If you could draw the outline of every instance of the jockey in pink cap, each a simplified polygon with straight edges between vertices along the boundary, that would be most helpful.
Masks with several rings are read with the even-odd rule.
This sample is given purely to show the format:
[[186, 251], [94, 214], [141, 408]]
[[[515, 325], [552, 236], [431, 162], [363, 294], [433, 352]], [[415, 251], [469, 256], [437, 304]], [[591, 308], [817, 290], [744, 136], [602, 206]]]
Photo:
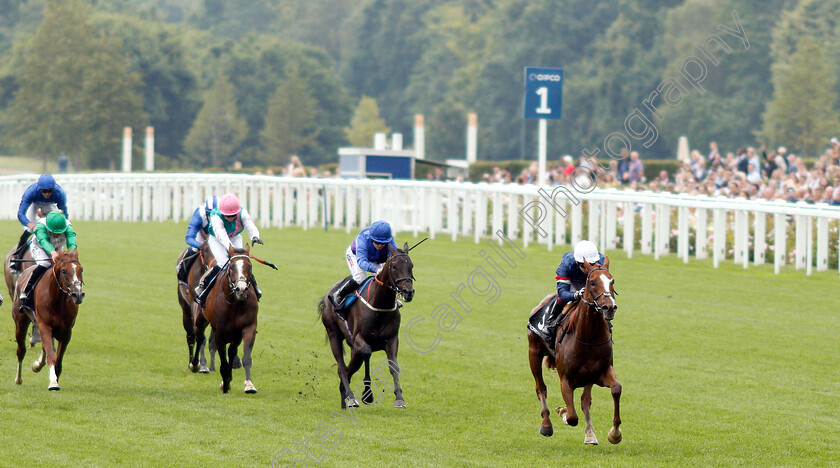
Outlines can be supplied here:
[[[243, 249], [243, 241], [241, 233], [245, 229], [253, 244], [263, 244], [259, 235], [259, 231], [253, 222], [250, 215], [246, 209], [240, 205], [239, 199], [233, 193], [226, 193], [219, 201], [218, 207], [210, 211], [207, 244], [215, 259], [213, 265], [201, 278], [195, 290], [196, 302], [203, 307], [209, 288], [216, 276], [227, 263], [229, 259], [229, 247]], [[258, 299], [262, 294], [258, 287], [254, 284]]]

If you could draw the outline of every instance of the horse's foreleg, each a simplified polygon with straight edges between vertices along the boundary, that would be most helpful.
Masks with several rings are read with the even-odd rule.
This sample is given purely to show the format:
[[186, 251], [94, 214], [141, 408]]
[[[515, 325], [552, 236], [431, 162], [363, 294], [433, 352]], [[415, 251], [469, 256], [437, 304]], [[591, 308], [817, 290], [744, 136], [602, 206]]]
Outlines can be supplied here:
[[237, 357], [238, 347], [241, 342], [241, 338], [238, 340], [236, 340], [230, 343], [228, 343], [227, 354], [229, 369], [227, 383], [228, 388], [230, 388], [230, 384], [232, 381], [232, 377], [233, 363], [235, 358]]
[[592, 445], [598, 445], [598, 441], [593, 428], [590, 415], [591, 399], [591, 393], [592, 385], [585, 386], [581, 396], [581, 408], [585, 418], [585, 444]]
[[561, 392], [566, 406], [562, 408], [558, 408], [557, 410], [567, 425], [574, 426], [578, 425], [578, 417], [575, 410], [574, 403], [574, 390], [569, 382], [566, 378], [561, 377]]
[[370, 356], [364, 361], [364, 368], [365, 374], [363, 382], [362, 401], [364, 403], [367, 405], [371, 405], [374, 400], [373, 394], [371, 388], [370, 365]]
[[[58, 376], [56, 370], [56, 366], [57, 358], [55, 350], [53, 346], [53, 340], [52, 331], [45, 326], [42, 322], [39, 322], [39, 327], [41, 332], [43, 352], [39, 368], [43, 366], [43, 357], [46, 357], [46, 361], [49, 366], [50, 376], [50, 383], [48, 389], [52, 391], [60, 390], [60, 387], [58, 383]], [[35, 370], [35, 365], [33, 365], [33, 370]]]
[[543, 377], [542, 363], [544, 355], [543, 346], [540, 340], [536, 335], [529, 331], [528, 333], [529, 345], [529, 362], [532, 373], [535, 380], [536, 389], [536, 393], [542, 406], [541, 415], [543, 419], [539, 431], [541, 435], [548, 437], [553, 436], [553, 427], [550, 418], [550, 412], [547, 406], [547, 389]]
[[194, 331], [196, 342], [194, 352], [189, 363], [189, 369], [194, 373], [199, 371], [199, 356], [203, 356], [204, 347], [206, 339], [205, 336], [205, 331], [207, 324], [206, 318], [203, 315], [197, 305], [193, 304]]
[[255, 341], [256, 329], [256, 325], [245, 329], [243, 332], [243, 351], [242, 364], [244, 368], [246, 377], [245, 382], [245, 393], [257, 393], [257, 388], [253, 385], [251, 377], [252, 352]]
[[220, 368], [220, 373], [222, 377], [222, 381], [220, 388], [224, 393], [228, 393], [230, 389], [230, 382], [232, 379], [232, 371], [226, 353], [226, 344], [222, 343], [218, 337], [215, 337], [216, 347], [219, 354]]
[[200, 361], [200, 372], [202, 372], [206, 369], [207, 372], [213, 372], [216, 370], [215, 365], [215, 359], [217, 351], [216, 345], [212, 329], [207, 342], [207, 352], [210, 356], [210, 363], [208, 367], [203, 348]]
[[25, 342], [26, 336], [30, 321], [26, 318], [24, 314], [17, 313], [15, 314], [16, 328], [15, 336], [17, 345], [17, 355], [18, 361], [15, 384], [19, 385], [22, 384], [22, 362], [25, 357], [27, 349]]
[[365, 360], [369, 358], [372, 353], [371, 347], [365, 342], [361, 335], [356, 335], [351, 350], [351, 359], [347, 366], [347, 392], [346, 397], [347, 405], [353, 407], [360, 406], [352, 391], [349, 384], [352, 380], [352, 376], [360, 369]]
[[57, 340], [57, 352], [55, 369], [56, 373], [56, 380], [61, 376], [63, 369], [63, 358], [68, 346], [71, 337], [71, 333], [69, 331], [66, 336], [63, 340]]
[[614, 369], [611, 365], [600, 385], [605, 387], [609, 387], [614, 401], [614, 411], [613, 426], [608, 434], [608, 439], [610, 443], [615, 444], [619, 443], [623, 437], [619, 427], [621, 423], [619, 407], [620, 398], [622, 390], [621, 384], [617, 381]]
[[400, 369], [397, 360], [398, 347], [399, 347], [398, 335], [396, 335], [386, 343], [385, 349], [389, 367], [394, 383], [394, 391], [395, 397], [394, 406], [397, 408], [406, 408], [406, 404], [403, 398], [401, 386], [399, 381]]

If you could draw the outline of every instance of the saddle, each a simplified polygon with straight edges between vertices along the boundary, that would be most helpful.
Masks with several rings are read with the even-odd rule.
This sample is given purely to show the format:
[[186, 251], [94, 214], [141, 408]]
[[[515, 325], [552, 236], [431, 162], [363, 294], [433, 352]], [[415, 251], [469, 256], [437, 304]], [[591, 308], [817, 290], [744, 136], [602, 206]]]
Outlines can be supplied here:
[[[355, 291], [350, 293], [345, 297], [342, 308], [335, 311], [338, 312], [343, 312], [339, 315], [343, 318], [343, 313], [348, 310], [358, 298], [360, 294], [364, 293], [368, 289], [370, 284], [374, 278], [372, 275], [362, 282], [362, 284]], [[335, 287], [330, 290], [329, 294], [331, 295], [335, 292], [336, 288]]]
[[[538, 336], [544, 340], [548, 337], [554, 337], [558, 326], [565, 323], [563, 336], [569, 330], [574, 320], [574, 314], [569, 314], [569, 311], [575, 306], [576, 302], [567, 303], [563, 304], [562, 309], [559, 314], [554, 315], [557, 308], [560, 307], [561, 301], [559, 301], [558, 295], [556, 293], [547, 295], [531, 312], [528, 323], [528, 328]], [[546, 343], [549, 347], [553, 347], [553, 343]]]

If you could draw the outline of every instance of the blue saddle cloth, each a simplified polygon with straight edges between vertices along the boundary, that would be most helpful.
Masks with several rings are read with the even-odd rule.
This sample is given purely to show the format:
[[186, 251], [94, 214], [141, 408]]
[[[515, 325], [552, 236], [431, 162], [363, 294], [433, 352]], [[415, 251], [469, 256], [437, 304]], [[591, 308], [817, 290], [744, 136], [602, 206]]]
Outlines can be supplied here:
[[358, 299], [358, 295], [363, 293], [367, 287], [368, 288], [374, 277], [371, 276], [364, 280], [362, 284], [355, 292], [351, 293], [345, 298], [342, 310], [349, 309], [352, 305]]

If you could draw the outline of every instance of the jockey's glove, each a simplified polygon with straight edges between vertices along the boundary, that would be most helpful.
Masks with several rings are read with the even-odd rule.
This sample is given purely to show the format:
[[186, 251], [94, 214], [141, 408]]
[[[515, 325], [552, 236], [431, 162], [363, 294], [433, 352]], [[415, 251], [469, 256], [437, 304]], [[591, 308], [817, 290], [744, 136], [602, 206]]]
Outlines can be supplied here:
[[581, 299], [583, 294], [584, 294], [585, 288], [582, 288], [574, 292], [574, 298], [576, 301]]
[[251, 239], [251, 243], [255, 245], [256, 244], [264, 245], [263, 241], [262, 241], [257, 237], [256, 236]]

